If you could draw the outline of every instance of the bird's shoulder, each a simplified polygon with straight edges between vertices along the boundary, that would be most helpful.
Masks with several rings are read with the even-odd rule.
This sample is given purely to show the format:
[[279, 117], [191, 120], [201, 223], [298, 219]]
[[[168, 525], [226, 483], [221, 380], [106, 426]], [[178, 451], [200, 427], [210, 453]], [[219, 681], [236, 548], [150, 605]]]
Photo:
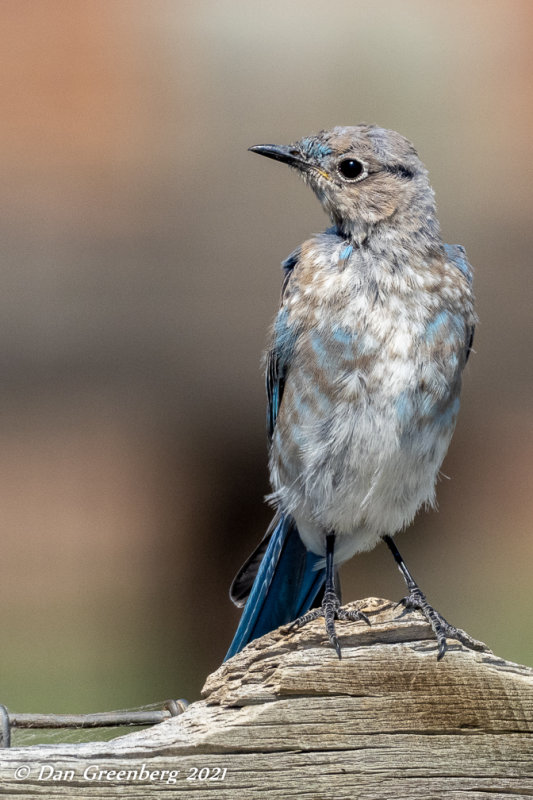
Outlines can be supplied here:
[[444, 244], [444, 249], [447, 260], [453, 264], [462, 274], [471, 285], [473, 281], [473, 269], [467, 258], [465, 249], [462, 245], [456, 244]]
[[281, 265], [283, 270], [282, 303], [291, 284], [293, 289], [307, 285], [315, 276], [317, 269], [326, 269], [337, 266], [341, 258], [348, 259], [353, 252], [353, 248], [345, 238], [338, 233], [336, 227], [331, 227], [320, 233], [314, 234], [293, 250], [287, 258], [283, 260]]
[[314, 258], [327, 256], [329, 254], [334, 254], [340, 246], [349, 244], [345, 238], [338, 233], [336, 227], [331, 227], [322, 232], [314, 234], [293, 250], [287, 258], [283, 260], [281, 265], [284, 271], [289, 273], [305, 262]]

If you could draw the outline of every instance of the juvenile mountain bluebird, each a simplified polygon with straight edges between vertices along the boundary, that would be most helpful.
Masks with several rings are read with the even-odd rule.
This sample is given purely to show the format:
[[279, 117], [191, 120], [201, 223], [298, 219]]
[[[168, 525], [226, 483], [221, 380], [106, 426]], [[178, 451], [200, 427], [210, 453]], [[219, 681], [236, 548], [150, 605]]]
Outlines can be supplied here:
[[289, 621], [295, 628], [324, 615], [327, 635], [341, 657], [334, 619], [369, 619], [361, 612], [341, 608], [337, 567], [343, 562], [385, 540], [408, 586], [404, 606], [422, 610], [438, 640], [438, 659], [445, 655], [448, 637], [476, 650], [485, 646], [451, 625], [431, 607], [408, 570], [391, 537], [411, 522], [420, 506], [435, 504], [435, 483], [456, 423], [462, 372], [470, 352], [475, 322], [471, 269], [461, 246], [442, 243], [429, 176], [411, 143], [396, 132], [368, 124], [326, 130], [288, 146], [256, 145], [249, 150], [292, 166], [315, 193], [334, 225], [304, 242], [283, 262], [284, 276], [280, 310], [274, 322], [266, 369], [271, 496], [277, 512], [267, 534], [236, 576], [229, 595], [238, 606], [246, 605], [226, 659], [257, 637]]

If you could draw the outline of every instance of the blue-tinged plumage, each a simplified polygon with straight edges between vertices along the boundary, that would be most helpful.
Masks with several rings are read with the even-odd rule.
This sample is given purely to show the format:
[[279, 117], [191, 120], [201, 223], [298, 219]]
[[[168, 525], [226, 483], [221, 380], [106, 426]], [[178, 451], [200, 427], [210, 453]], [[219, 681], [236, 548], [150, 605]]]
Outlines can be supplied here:
[[[409, 588], [408, 604], [421, 609], [436, 632], [442, 657], [448, 635], [474, 647], [473, 639], [451, 626], [430, 607], [408, 571], [391, 537], [411, 522], [420, 506], [434, 504], [436, 479], [451, 438], [458, 413], [462, 371], [470, 353], [475, 322], [471, 270], [462, 246], [442, 243], [433, 196], [426, 171], [411, 143], [395, 132], [363, 125], [325, 131], [289, 146], [257, 145], [251, 150], [295, 167], [313, 190], [334, 224], [323, 233], [312, 236], [285, 259], [281, 307], [273, 325], [266, 372], [272, 501], [276, 509], [275, 525], [238, 574], [230, 593], [239, 606], [248, 599], [228, 657], [259, 635], [302, 614], [304, 623], [322, 613], [330, 639], [340, 653], [333, 620], [365, 616], [342, 611], [335, 583], [336, 567], [351, 556], [384, 540], [392, 551]], [[323, 588], [322, 606], [307, 614]]]
[[262, 560], [238, 627], [225, 659], [230, 658], [252, 640], [282, 625], [292, 621], [307, 611], [314, 602], [324, 583], [324, 569], [317, 569], [320, 558], [306, 550], [290, 517], [282, 514], [271, 535], [268, 547]]
[[296, 265], [301, 255], [301, 246], [298, 246], [282, 263], [281, 265], [284, 271], [290, 272]]
[[431, 345], [449, 322], [450, 318], [450, 313], [446, 310], [439, 312], [427, 325], [425, 331], [425, 336], [427, 343]]
[[302, 151], [308, 158], [317, 160], [322, 159], [330, 155], [332, 151], [327, 143], [319, 140], [315, 137], [305, 137], [300, 142], [300, 144]]
[[287, 310], [281, 309], [274, 323], [272, 347], [267, 357], [266, 381], [267, 399], [267, 430], [270, 439], [272, 437], [283, 393], [285, 378], [292, 356], [298, 334], [297, 326], [289, 324]]
[[467, 261], [465, 248], [460, 245], [454, 244], [455, 245], [444, 244], [444, 249], [448, 258], [462, 273], [471, 285], [473, 281], [473, 274], [471, 266]]
[[340, 254], [340, 258], [341, 260], [345, 260], [349, 258], [353, 251], [353, 246], [351, 245], [346, 245], [342, 250]]

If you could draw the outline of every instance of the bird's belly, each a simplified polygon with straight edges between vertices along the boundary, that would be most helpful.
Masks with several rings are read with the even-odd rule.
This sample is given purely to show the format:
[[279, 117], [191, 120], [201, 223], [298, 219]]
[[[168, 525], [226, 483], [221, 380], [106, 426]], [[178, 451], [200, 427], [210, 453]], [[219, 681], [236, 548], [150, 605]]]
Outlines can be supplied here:
[[351, 360], [347, 351], [343, 355], [339, 347], [315, 357], [319, 349], [311, 345], [287, 381], [273, 439], [270, 465], [275, 500], [298, 520], [300, 529], [335, 531], [338, 536], [359, 537], [358, 550], [372, 547], [380, 536], [396, 532], [411, 521], [421, 504], [433, 504], [435, 481], [453, 431], [458, 405], [453, 387], [440, 385], [438, 398], [420, 391], [422, 365], [410, 356], [411, 341], [403, 341], [394, 349], [383, 347], [377, 339], [374, 352], [367, 346], [364, 356]]

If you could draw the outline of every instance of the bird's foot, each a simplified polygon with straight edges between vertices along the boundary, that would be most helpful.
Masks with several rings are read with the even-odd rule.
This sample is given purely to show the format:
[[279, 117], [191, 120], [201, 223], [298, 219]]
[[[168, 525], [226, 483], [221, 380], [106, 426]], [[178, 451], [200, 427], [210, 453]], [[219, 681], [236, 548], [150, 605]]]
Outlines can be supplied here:
[[420, 610], [430, 625], [436, 637], [438, 644], [438, 651], [437, 660], [441, 660], [445, 655], [447, 648], [447, 639], [456, 639], [468, 648], [478, 651], [487, 651], [488, 649], [485, 644], [473, 638], [463, 630], [456, 627], [448, 623], [446, 619], [429, 604], [423, 592], [417, 586], [411, 589], [410, 594], [399, 601], [398, 605], [402, 604], [406, 607], [404, 613], [411, 609], [416, 609]]
[[311, 621], [324, 616], [326, 630], [329, 639], [336, 651], [340, 660], [341, 657], [341, 650], [335, 630], [335, 619], [343, 620], [356, 621], [362, 620], [370, 625], [370, 621], [365, 613], [359, 610], [345, 609], [341, 606], [340, 600], [334, 591], [325, 590], [321, 606], [308, 612], [289, 625], [288, 631], [299, 629]]

